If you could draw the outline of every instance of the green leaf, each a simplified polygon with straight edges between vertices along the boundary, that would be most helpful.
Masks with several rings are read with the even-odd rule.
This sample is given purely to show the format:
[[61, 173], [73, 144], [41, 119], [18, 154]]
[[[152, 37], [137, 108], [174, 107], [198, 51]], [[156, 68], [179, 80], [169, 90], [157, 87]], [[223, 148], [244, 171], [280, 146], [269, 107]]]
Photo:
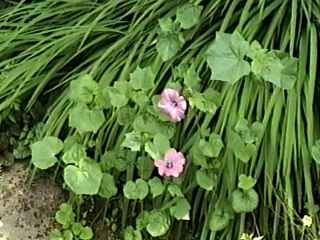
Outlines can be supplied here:
[[47, 169], [53, 166], [58, 160], [55, 156], [63, 149], [63, 142], [57, 138], [56, 137], [48, 136], [50, 137], [46, 137], [40, 141], [36, 142], [31, 145], [32, 158], [31, 160], [32, 162], [37, 168], [42, 169]]
[[54, 230], [50, 232], [48, 239], [51, 240], [64, 240], [64, 238], [62, 234], [58, 229], [54, 229]]
[[157, 133], [154, 137], [153, 142], [147, 142], [145, 145], [145, 150], [154, 160], [158, 160], [163, 158], [164, 154], [170, 149], [170, 143], [168, 137], [160, 133]]
[[230, 223], [231, 218], [232, 220], [232, 214], [228, 209], [222, 208], [217, 208], [213, 213], [210, 218], [209, 223], [209, 227], [211, 231], [219, 231], [225, 229]]
[[237, 123], [235, 127], [235, 131], [239, 134], [244, 142], [248, 144], [253, 143], [254, 143], [258, 140], [256, 134], [255, 136], [255, 132], [249, 127], [249, 124], [247, 120], [243, 118], [241, 118]]
[[239, 181], [238, 186], [239, 188], [246, 191], [247, 190], [251, 189], [255, 186], [256, 182], [256, 179], [250, 176], [248, 176], [241, 174], [239, 177]]
[[275, 84], [276, 85], [284, 89], [292, 89], [294, 86], [297, 79], [298, 65], [298, 60], [295, 58], [290, 57], [286, 57], [286, 58], [281, 59], [281, 62], [284, 67], [282, 70], [281, 75], [281, 82], [279, 85]]
[[99, 194], [102, 197], [109, 199], [116, 195], [118, 190], [116, 186], [114, 178], [111, 174], [105, 173], [103, 173], [103, 175], [100, 187]]
[[155, 178], [150, 179], [148, 182], [153, 199], [154, 198], [161, 195], [164, 191], [165, 190], [165, 186], [163, 185], [161, 180], [157, 177], [153, 177]]
[[148, 195], [149, 189], [147, 182], [142, 179], [139, 179], [135, 181], [137, 182], [129, 181], [125, 184], [125, 185], [123, 190], [124, 194], [127, 199], [132, 199], [136, 200], [137, 199], [142, 200]]
[[217, 135], [217, 138], [212, 140], [211, 142], [208, 142], [203, 139], [202, 138], [199, 142], [199, 147], [204, 155], [205, 156], [212, 158], [218, 157], [223, 147], [224, 146], [222, 141], [219, 135]]
[[196, 67], [195, 64], [192, 64], [185, 72], [183, 75], [184, 80], [184, 84], [188, 87], [195, 90], [198, 90], [200, 86], [201, 79], [196, 71]]
[[89, 240], [93, 238], [93, 232], [91, 228], [87, 226], [86, 227], [82, 227], [79, 237], [81, 238], [79, 239], [85, 240]]
[[166, 136], [170, 139], [173, 136], [175, 129], [170, 123], [165, 123], [160, 121], [160, 120], [153, 116], [149, 114], [145, 114], [143, 115], [139, 115], [135, 120], [133, 123], [133, 127], [136, 132], [142, 133], [146, 133], [153, 137], [154, 136], [159, 133], [160, 133]]
[[176, 184], [170, 184], [168, 187], [168, 191], [171, 196], [174, 197], [184, 197], [183, 193], [182, 192], [180, 187]]
[[74, 235], [78, 236], [80, 234], [83, 227], [81, 223], [77, 222], [76, 222], [72, 224], [72, 231], [74, 234]]
[[70, 228], [68, 227], [72, 225], [71, 224], [75, 221], [75, 213], [74, 213], [71, 205], [66, 203], [62, 203], [60, 206], [59, 210], [57, 211], [55, 215], [55, 219], [59, 224], [63, 225], [64, 230], [65, 229]]
[[297, 77], [297, 73], [298, 63], [297, 59], [291, 57], [281, 53], [274, 51], [266, 52], [266, 50], [262, 51], [260, 50], [251, 55], [251, 57], [253, 60], [251, 66], [252, 72], [259, 77], [263, 79], [272, 83], [278, 87], [285, 89], [291, 89], [294, 85], [296, 81]]
[[76, 143], [68, 150], [66, 151], [65, 152], [62, 157], [63, 162], [67, 164], [75, 164], [77, 165], [79, 163], [80, 159], [85, 159], [87, 156], [85, 147], [83, 145]]
[[130, 84], [133, 89], [138, 90], [142, 90], [146, 91], [151, 89], [154, 87], [154, 83], [155, 75], [150, 66], [148, 67], [143, 68], [137, 67], [136, 70], [132, 73], [130, 75]]
[[238, 189], [232, 193], [231, 200], [233, 210], [238, 213], [244, 213], [253, 212], [257, 207], [259, 202], [259, 198], [258, 195], [254, 189], [250, 189], [247, 191], [245, 191]]
[[137, 161], [136, 166], [138, 170], [139, 176], [144, 179], [148, 179], [151, 176], [154, 169], [154, 162], [148, 157], [144, 156], [140, 156]]
[[170, 220], [168, 216], [164, 213], [159, 211], [154, 211], [152, 212], [151, 212], [149, 217], [148, 218], [148, 224], [146, 228], [149, 234], [153, 237], [158, 237], [162, 236], [168, 232], [170, 225]]
[[194, 92], [190, 98], [189, 99], [190, 105], [193, 107], [198, 109], [203, 112], [208, 113], [214, 114], [217, 110], [220, 105], [220, 98], [221, 98], [220, 94], [211, 88], [208, 88], [204, 93]]
[[194, 142], [196, 143], [192, 146], [191, 151], [192, 157], [192, 161], [195, 165], [200, 166], [202, 166], [200, 167], [206, 169], [210, 166], [209, 165], [207, 161], [208, 157], [206, 157], [203, 153], [203, 149], [201, 149], [200, 140], [199, 138], [199, 140]]
[[124, 240], [142, 240], [142, 235], [140, 231], [139, 230], [135, 230], [132, 226], [130, 226], [126, 228], [124, 232]]
[[320, 140], [317, 140], [313, 146], [311, 148], [311, 153], [312, 157], [317, 164], [320, 164]]
[[149, 99], [147, 95], [146, 96], [145, 92], [141, 91], [135, 91], [131, 93], [131, 98], [138, 106], [143, 107], [148, 103]]
[[203, 8], [202, 6], [193, 5], [193, 4], [188, 3], [182, 6], [177, 9], [176, 17], [176, 21], [180, 23], [182, 29], [189, 29], [196, 25], [200, 20], [201, 13]]
[[81, 103], [91, 103], [93, 100], [94, 95], [97, 93], [99, 86], [98, 88], [98, 83], [94, 81], [90, 75], [85, 74], [77, 79], [78, 80], [73, 80], [70, 85], [70, 98], [76, 102]]
[[103, 112], [104, 111], [95, 109], [91, 110], [85, 105], [81, 104], [78, 104], [70, 110], [69, 121], [69, 126], [75, 128], [80, 132], [83, 133], [88, 132], [92, 132], [96, 133], [103, 124], [105, 121], [105, 117]]
[[151, 212], [146, 211], [144, 211], [140, 213], [136, 219], [136, 229], [140, 231], [141, 231], [147, 227], [149, 219], [150, 213]]
[[98, 90], [96, 95], [94, 99], [95, 105], [98, 109], [108, 109], [112, 107], [110, 98], [109, 97], [108, 88], [104, 88], [100, 87]]
[[132, 124], [133, 120], [134, 122], [136, 112], [135, 109], [127, 106], [125, 106], [120, 108], [118, 113], [117, 120], [119, 124], [120, 125], [124, 126], [127, 125]]
[[238, 81], [243, 77], [250, 73], [250, 65], [244, 58], [249, 49], [249, 43], [237, 32], [230, 34], [218, 32], [215, 40], [209, 47], [207, 54], [207, 61], [212, 72], [212, 79], [219, 80], [232, 83], [232, 84]]
[[159, 20], [159, 24], [162, 32], [166, 33], [170, 33], [174, 32], [174, 25], [173, 20], [169, 17], [164, 17], [166, 18], [162, 18]]
[[114, 168], [119, 171], [121, 172], [126, 170], [128, 166], [128, 164], [126, 156], [126, 151], [119, 150], [115, 150], [113, 151], [109, 151], [104, 154], [101, 159], [100, 164], [101, 167], [104, 172], [107, 171], [109, 171]]
[[141, 146], [142, 142], [142, 138], [140, 134], [136, 132], [132, 131], [134, 132], [127, 133], [125, 134], [125, 138], [122, 144], [120, 145], [123, 147], [128, 148], [132, 151], [140, 151]]
[[173, 33], [169, 33], [171, 34], [161, 34], [158, 39], [156, 47], [159, 54], [163, 61], [166, 61], [174, 57], [182, 47], [184, 43], [182, 38], [177, 34]]
[[281, 73], [284, 67], [282, 64], [280, 59], [276, 56], [274, 52], [270, 52], [259, 55], [257, 55], [253, 60], [251, 64], [251, 69], [253, 73], [259, 77], [276, 85], [280, 85], [281, 83]]
[[82, 194], [93, 195], [97, 194], [99, 190], [103, 175], [99, 164], [92, 160], [87, 159], [80, 162], [79, 168], [72, 165], [68, 165], [64, 170], [64, 179], [67, 185], [75, 194], [82, 195]]
[[253, 144], [245, 144], [240, 136], [236, 132], [232, 132], [229, 141], [230, 147], [233, 151], [237, 159], [238, 157], [242, 162], [247, 163], [256, 152], [256, 146]]
[[75, 144], [80, 144], [81, 140], [80, 142], [81, 138], [80, 140], [80, 135], [76, 134], [77, 135], [71, 135], [67, 137], [64, 141], [64, 145], [63, 149], [64, 153], [71, 149]]
[[128, 98], [126, 94], [126, 89], [119, 88], [113, 87], [109, 87], [108, 90], [108, 94], [110, 101], [110, 102], [113, 107], [119, 108], [124, 106], [127, 105], [129, 99]]
[[188, 201], [184, 198], [179, 198], [176, 203], [175, 203], [173, 207], [170, 208], [170, 214], [178, 220], [190, 220], [189, 213], [191, 207]]
[[215, 180], [213, 174], [211, 174], [204, 170], [197, 170], [196, 173], [196, 181], [199, 186], [204, 189], [208, 191], [211, 191], [213, 188], [215, 184]]
[[224, 144], [220, 136], [221, 135], [215, 134], [217, 133], [212, 133], [209, 138], [209, 143], [210, 143], [212, 147], [211, 154], [212, 152], [212, 157], [217, 157], [221, 154], [220, 153], [224, 146]]
[[63, 234], [63, 239], [66, 240], [73, 240], [73, 235], [71, 231], [69, 230], [65, 230], [64, 232], [63, 230], [62, 236]]
[[148, 141], [145, 145], [145, 149], [144, 147], [146, 153], [148, 153], [150, 157], [154, 160], [159, 160], [163, 157], [162, 156], [158, 150], [157, 146], [152, 142]]

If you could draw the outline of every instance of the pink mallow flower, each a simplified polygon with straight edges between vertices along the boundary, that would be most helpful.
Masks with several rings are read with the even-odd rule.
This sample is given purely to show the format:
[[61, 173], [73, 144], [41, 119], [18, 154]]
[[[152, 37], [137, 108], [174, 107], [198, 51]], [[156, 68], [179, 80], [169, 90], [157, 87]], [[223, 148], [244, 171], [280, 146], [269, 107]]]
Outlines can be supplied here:
[[166, 153], [163, 160], [155, 160], [154, 164], [158, 169], [159, 175], [164, 176], [171, 177], [169, 176], [177, 177], [183, 172], [183, 168], [186, 160], [184, 156], [181, 152], [177, 152], [175, 149], [171, 148]]
[[166, 114], [172, 122], [180, 122], [185, 116], [185, 112], [187, 108], [187, 103], [184, 97], [179, 94], [179, 92], [173, 89], [168, 88], [163, 91], [160, 96], [160, 100], [158, 104], [158, 106], [162, 112]]

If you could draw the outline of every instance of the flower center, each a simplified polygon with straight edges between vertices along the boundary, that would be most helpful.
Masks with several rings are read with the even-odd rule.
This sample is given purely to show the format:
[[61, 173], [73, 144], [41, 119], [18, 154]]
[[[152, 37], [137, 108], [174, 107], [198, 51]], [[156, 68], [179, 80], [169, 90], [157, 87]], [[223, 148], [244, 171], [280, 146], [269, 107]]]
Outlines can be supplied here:
[[171, 161], [166, 161], [166, 168], [170, 169], [173, 168], [173, 162]]
[[178, 103], [176, 101], [172, 100], [171, 103], [173, 107], [177, 107], [178, 105]]

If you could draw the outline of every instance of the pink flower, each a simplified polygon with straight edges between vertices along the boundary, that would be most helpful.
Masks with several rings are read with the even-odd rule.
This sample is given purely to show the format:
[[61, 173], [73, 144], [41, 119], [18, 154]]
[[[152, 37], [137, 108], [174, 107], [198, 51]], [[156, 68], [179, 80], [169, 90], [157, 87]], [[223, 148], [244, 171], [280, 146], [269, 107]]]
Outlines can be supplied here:
[[174, 149], [172, 148], [167, 151], [165, 155], [164, 160], [156, 160], [154, 164], [158, 169], [159, 175], [164, 176], [171, 177], [169, 176], [177, 177], [182, 173], [185, 162], [185, 160], [184, 155], [180, 152], [178, 152]]
[[179, 92], [173, 89], [166, 89], [161, 93], [160, 100], [158, 106], [162, 112], [163, 112], [169, 117], [170, 121], [175, 122], [180, 122], [185, 116], [185, 112], [187, 108], [187, 103], [183, 96], [180, 96]]

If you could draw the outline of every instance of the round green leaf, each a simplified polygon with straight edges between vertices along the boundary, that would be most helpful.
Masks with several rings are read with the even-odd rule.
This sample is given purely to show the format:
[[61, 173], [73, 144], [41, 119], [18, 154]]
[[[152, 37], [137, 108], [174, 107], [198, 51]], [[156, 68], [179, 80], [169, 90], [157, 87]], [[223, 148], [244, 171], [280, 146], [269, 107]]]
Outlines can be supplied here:
[[213, 188], [215, 183], [214, 178], [214, 176], [213, 176], [206, 171], [204, 170], [197, 170], [196, 173], [196, 181], [199, 186], [204, 189], [208, 191], [211, 191]]
[[249, 191], [245, 191], [238, 189], [232, 193], [231, 199], [232, 207], [236, 213], [242, 213], [253, 212], [257, 207], [259, 202], [259, 198], [257, 192], [253, 189], [247, 190]]
[[159, 54], [163, 61], [166, 61], [170, 59], [176, 55], [183, 45], [182, 39], [180, 39], [178, 34], [173, 33], [169, 33], [167, 34], [163, 34], [159, 36], [158, 41], [156, 47]]
[[173, 32], [174, 31], [174, 27], [173, 20], [169, 17], [164, 17], [159, 20], [159, 24], [162, 32], [167, 33]]
[[64, 238], [62, 234], [58, 229], [54, 229], [54, 230], [50, 232], [48, 239], [51, 240], [64, 240]]
[[147, 179], [151, 176], [154, 169], [154, 164], [153, 160], [149, 157], [145, 156], [140, 156], [137, 161], [136, 164], [136, 166], [138, 170], [139, 176], [144, 179]]
[[147, 182], [142, 179], [139, 179], [135, 181], [137, 182], [129, 181], [125, 184], [125, 185], [123, 190], [124, 194], [127, 199], [137, 199], [142, 200], [148, 195], [149, 189]]
[[83, 104], [78, 104], [70, 110], [69, 121], [69, 126], [75, 128], [80, 132], [82, 133], [87, 132], [97, 132], [102, 125], [105, 121], [105, 117], [103, 112], [104, 111], [95, 109], [91, 110], [85, 105]]
[[55, 216], [55, 220], [62, 225], [63, 225], [63, 228], [67, 228], [74, 222], [75, 218], [75, 213], [74, 213], [71, 205], [66, 203], [62, 203], [58, 211], [56, 212]]
[[221, 32], [217, 32], [215, 41], [209, 46], [207, 54], [207, 60], [208, 64], [211, 69], [212, 73], [212, 79], [224, 81], [232, 83], [232, 84], [238, 81], [243, 77], [249, 74], [251, 70], [250, 65], [244, 58], [249, 48], [249, 43], [237, 32], [230, 34]]
[[136, 70], [132, 73], [130, 75], [130, 83], [132, 88], [136, 90], [142, 90], [146, 91], [151, 89], [154, 87], [154, 83], [155, 75], [152, 70], [151, 66], [143, 68], [137, 67]]
[[109, 87], [108, 90], [108, 95], [110, 99], [111, 105], [114, 107], [119, 108], [125, 106], [128, 102], [129, 99], [128, 98], [125, 93], [126, 89], [123, 89], [119, 87]]
[[123, 147], [129, 148], [132, 151], [139, 151], [141, 147], [142, 139], [141, 135], [139, 133], [135, 132], [125, 133], [125, 138], [122, 144], [120, 145]]
[[72, 224], [72, 231], [74, 234], [74, 235], [78, 236], [81, 232], [82, 227], [83, 227], [81, 223], [77, 222], [76, 222]]
[[79, 163], [80, 159], [85, 159], [86, 157], [86, 150], [84, 146], [80, 144], [76, 143], [73, 146], [63, 154], [62, 159], [66, 164], [75, 164], [77, 165]]
[[68, 165], [64, 170], [64, 179], [68, 187], [75, 193], [80, 195], [83, 194], [94, 195], [98, 193], [103, 175], [101, 170], [100, 165], [92, 160], [84, 160], [80, 162], [80, 166], [78, 167], [72, 165]]
[[178, 220], [190, 220], [189, 213], [191, 207], [188, 201], [184, 198], [179, 198], [176, 203], [175, 203], [173, 207], [170, 208], [170, 214]]
[[140, 231], [139, 230], [135, 230], [132, 226], [130, 226], [126, 228], [124, 234], [124, 240], [142, 240], [142, 236]]
[[180, 187], [176, 184], [170, 184], [168, 187], [168, 191], [171, 196], [174, 197], [184, 197], [183, 193], [182, 192]]
[[67, 230], [63, 231], [63, 234], [64, 240], [73, 240], [73, 235], [71, 231], [70, 230]]
[[99, 87], [97, 82], [94, 81], [90, 75], [84, 74], [86, 75], [84, 75], [77, 79], [72, 81], [70, 85], [70, 98], [76, 102], [88, 103], [92, 102], [93, 98], [93, 97], [97, 92]]
[[91, 228], [87, 226], [86, 227], [82, 227], [81, 229], [80, 236], [79, 234], [80, 239], [85, 240], [89, 240], [93, 238], [93, 232]]
[[228, 226], [230, 222], [231, 217], [232, 217], [230, 213], [222, 208], [223, 209], [216, 209], [211, 216], [209, 223], [209, 226], [210, 230], [214, 231], [218, 231], [222, 230]]
[[105, 173], [104, 172], [103, 176], [99, 192], [99, 195], [105, 198], [109, 199], [117, 194], [117, 189], [114, 178], [111, 174]]
[[165, 187], [162, 183], [162, 181], [157, 177], [155, 177], [153, 178], [148, 181], [148, 183], [150, 187], [150, 191], [152, 195], [153, 199], [154, 198], [160, 195], [164, 192], [165, 188]]
[[104, 154], [101, 159], [100, 164], [103, 171], [109, 171], [114, 168], [119, 171], [121, 172], [126, 170], [128, 166], [127, 158], [125, 152], [126, 151], [119, 150], [115, 150], [113, 151], [109, 151]]
[[163, 236], [169, 230], [170, 224], [170, 220], [168, 216], [164, 213], [159, 211], [153, 211], [155, 212], [151, 212], [148, 218], [148, 224], [146, 228], [148, 232], [152, 237], [156, 237]]
[[120, 125], [124, 126], [132, 123], [135, 117], [135, 112], [134, 108], [128, 107], [129, 106], [125, 106], [120, 108], [118, 113], [117, 120], [119, 124]]
[[189, 29], [196, 25], [200, 20], [200, 17], [203, 7], [201, 6], [194, 5], [190, 3], [188, 3], [178, 8], [176, 15], [176, 21], [180, 23], [182, 29]]
[[42, 169], [46, 169], [51, 167], [59, 160], [54, 156], [57, 155], [63, 148], [63, 142], [57, 138], [56, 137], [48, 136], [50, 137], [46, 137], [42, 140], [35, 143], [31, 145], [32, 157], [31, 162], [38, 168]]
[[252, 178], [254, 177], [248, 176], [241, 174], [239, 177], [239, 181], [238, 186], [240, 189], [247, 190], [252, 189], [256, 183], [256, 179]]

